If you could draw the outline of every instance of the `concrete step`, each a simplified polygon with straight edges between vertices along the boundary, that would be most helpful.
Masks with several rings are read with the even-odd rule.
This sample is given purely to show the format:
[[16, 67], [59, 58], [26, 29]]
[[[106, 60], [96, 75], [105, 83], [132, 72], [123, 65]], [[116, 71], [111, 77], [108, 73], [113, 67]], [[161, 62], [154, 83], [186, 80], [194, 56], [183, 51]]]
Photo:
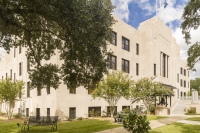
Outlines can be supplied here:
[[177, 105], [173, 111], [172, 114], [185, 114], [186, 112], [185, 113], [186, 104], [182, 102], [178, 102]]

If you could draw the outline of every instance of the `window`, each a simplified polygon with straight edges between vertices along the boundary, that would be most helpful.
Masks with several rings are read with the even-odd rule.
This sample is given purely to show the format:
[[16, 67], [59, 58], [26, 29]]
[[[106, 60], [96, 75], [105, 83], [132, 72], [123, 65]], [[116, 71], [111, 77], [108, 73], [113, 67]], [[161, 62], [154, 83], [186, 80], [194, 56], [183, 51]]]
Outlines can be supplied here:
[[70, 90], [69, 90], [71, 94], [76, 94], [76, 88], [74, 87], [70, 87]]
[[19, 47], [19, 55], [21, 52], [21, 44]]
[[184, 86], [186, 89], [186, 81], [184, 79]]
[[26, 117], [29, 117], [29, 108], [26, 108]]
[[16, 74], [14, 72], [14, 81], [16, 81]]
[[14, 46], [14, 59], [16, 56], [16, 48]]
[[184, 96], [186, 96], [186, 92], [184, 92]]
[[30, 97], [30, 82], [27, 82], [27, 97]]
[[188, 72], [188, 78], [189, 76], [189, 70]]
[[6, 74], [6, 80], [7, 78], [7, 72]]
[[12, 68], [10, 71], [10, 77], [12, 81]]
[[179, 89], [177, 89], [177, 98], [179, 98]]
[[116, 70], [117, 68], [117, 57], [115, 56], [109, 56], [109, 61], [108, 68], [111, 69]]
[[50, 87], [48, 87], [47, 90], [47, 94], [50, 94]]
[[19, 76], [23, 75], [22, 74], [22, 63], [19, 63]]
[[189, 80], [188, 82], [188, 89], [189, 87]]
[[181, 98], [183, 95], [181, 90], [181, 92]]
[[156, 76], [156, 64], [154, 64], [154, 76]]
[[136, 75], [139, 75], [139, 65], [140, 64], [136, 63]]
[[50, 116], [50, 108], [47, 108], [47, 116]]
[[70, 107], [69, 110], [69, 118], [74, 119], [76, 118], [76, 108], [74, 107]]
[[[110, 106], [107, 106], [107, 116], [111, 116], [111, 112], [110, 114], [111, 110], [110, 112]], [[113, 115], [117, 115], [117, 106], [114, 106], [115, 110]]]
[[177, 81], [179, 84], [179, 74], [177, 74]]
[[41, 88], [37, 88], [37, 96], [41, 96]]
[[122, 59], [122, 71], [127, 72], [125, 73], [129, 73], [129, 61], [124, 59]]
[[139, 55], [139, 44], [136, 44], [136, 55]]
[[180, 70], [180, 74], [182, 74], [182, 72], [183, 68], [181, 66]]
[[163, 53], [163, 77], [166, 77], [166, 72], [165, 74], [166, 69], [165, 65], [167, 64], [165, 64], [166, 60], [166, 54]]
[[182, 78], [180, 81], [180, 85], [182, 88]]
[[186, 70], [184, 68], [184, 76], [186, 76]]
[[22, 113], [21, 112], [20, 108], [18, 108], [18, 114]]
[[36, 118], [39, 118], [40, 116], [40, 108], [36, 108]]
[[28, 57], [27, 60], [27, 73], [30, 69], [30, 63]]
[[91, 82], [88, 84], [88, 94], [90, 94], [97, 88], [97, 84], [95, 84]]
[[116, 46], [117, 46], [117, 33], [113, 31], [112, 32], [112, 41], [110, 43]]
[[3, 77], [2, 75], [2, 79], [3, 81]]
[[122, 38], [122, 49], [129, 51], [129, 40], [123, 37]]
[[101, 116], [101, 107], [89, 107], [88, 110], [88, 117], [90, 117]]
[[21, 92], [19, 92], [19, 98], [21, 98]]
[[122, 106], [122, 111], [129, 109], [130, 112], [130, 106]]

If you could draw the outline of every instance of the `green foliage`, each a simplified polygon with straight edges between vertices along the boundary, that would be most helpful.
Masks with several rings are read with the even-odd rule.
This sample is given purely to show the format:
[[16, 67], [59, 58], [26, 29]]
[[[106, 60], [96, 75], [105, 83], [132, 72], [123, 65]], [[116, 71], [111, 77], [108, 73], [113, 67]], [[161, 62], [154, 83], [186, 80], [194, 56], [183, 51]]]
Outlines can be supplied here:
[[192, 96], [192, 91], [188, 91], [186, 95], [187, 96]]
[[[200, 12], [199, 14], [200, 6], [200, 1], [198, 0], [190, 0], [184, 9], [184, 11], [182, 17], [183, 21], [181, 25], [182, 31], [183, 35], [184, 33], [185, 42], [188, 44], [192, 43], [190, 42], [191, 38], [190, 33], [191, 29], [197, 30], [200, 25]], [[199, 52], [200, 47], [200, 43], [198, 42], [197, 42], [191, 46], [188, 51], [188, 55], [187, 64], [193, 71], [197, 71], [194, 68], [195, 63], [200, 60], [200, 50]]]
[[14, 103], [21, 100], [19, 97], [20, 93], [22, 96], [24, 93], [24, 91], [23, 91], [25, 83], [22, 81], [18, 80], [14, 82], [9, 78], [8, 78], [4, 80], [0, 80], [0, 100], [6, 103], [6, 109], [5, 107], [8, 117], [8, 119], [11, 119], [12, 114], [13, 110]]
[[5, 113], [0, 113], [0, 116], [7, 116], [7, 114]]
[[147, 119], [146, 115], [137, 115], [135, 111], [131, 111], [127, 117], [123, 122], [123, 126], [128, 132], [135, 133], [148, 133], [148, 129], [149, 130], [151, 129], [149, 125], [150, 125], [149, 121], [147, 121]]
[[129, 75], [121, 71], [112, 71], [114, 72], [110, 72], [107, 76], [107, 78], [105, 78], [98, 84], [98, 88], [93, 91], [92, 95], [93, 99], [97, 98], [102, 98], [106, 101], [107, 101], [110, 107], [111, 115], [112, 118], [115, 110], [115, 107], [120, 98], [125, 97], [125, 98], [129, 98], [129, 96], [130, 88], [134, 86], [134, 82], [135, 81], [131, 80], [131, 76], [130, 78]]
[[187, 109], [187, 113], [184, 114], [188, 115], [197, 115], [196, 110], [197, 109], [193, 107], [189, 107], [191, 108]]
[[[110, 0], [49, 0], [33, 0], [29, 1], [25, 0], [0, 0], [0, 28], [1, 40], [0, 47], [2, 47], [9, 53], [12, 46], [16, 47], [21, 46], [26, 48], [26, 55], [29, 60], [33, 70], [29, 72], [31, 81], [32, 88], [37, 86], [40, 90], [41, 86], [47, 88], [52, 87], [56, 89], [59, 86], [61, 78], [68, 87], [72, 85], [77, 87], [80, 86], [87, 86], [89, 81], [98, 81], [103, 77], [103, 73], [107, 73], [106, 63], [107, 57], [110, 53], [107, 49], [107, 41], [112, 39], [111, 33], [112, 29], [111, 27], [116, 22], [111, 14], [114, 8]], [[61, 61], [56, 63], [61, 65], [60, 69], [57, 65], [48, 63], [48, 60], [55, 55], [56, 59], [60, 59]], [[47, 64], [41, 64], [42, 59]]]
[[131, 102], [134, 103], [139, 101], [143, 101], [144, 104], [146, 108], [147, 112], [147, 114], [150, 114], [150, 106], [154, 101], [155, 103], [155, 96], [162, 96], [164, 94], [168, 94], [169, 92], [173, 93], [172, 92], [164, 88], [162, 84], [158, 82], [156, 82], [152, 81], [156, 78], [148, 78], [144, 77], [146, 78], [142, 78], [135, 83], [136, 86], [131, 89]]
[[77, 120], [81, 121], [83, 118], [82, 117], [78, 117]]
[[[195, 78], [194, 80], [190, 80], [190, 88], [192, 89], [196, 89], [194, 90], [198, 91], [199, 95], [200, 93], [200, 78]], [[191, 93], [192, 93], [192, 92], [191, 91]]]
[[13, 117], [17, 119], [22, 117], [22, 115], [20, 114], [13, 114]]

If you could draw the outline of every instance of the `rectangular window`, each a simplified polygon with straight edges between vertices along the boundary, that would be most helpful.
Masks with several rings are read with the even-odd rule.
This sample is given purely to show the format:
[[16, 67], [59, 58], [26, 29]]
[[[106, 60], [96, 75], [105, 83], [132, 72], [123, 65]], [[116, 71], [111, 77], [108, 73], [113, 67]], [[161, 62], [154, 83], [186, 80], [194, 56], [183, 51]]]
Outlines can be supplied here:
[[166, 72], [165, 74], [166, 68], [166, 66], [165, 68], [166, 64], [165, 61], [166, 63], [166, 54], [163, 53], [163, 77], [166, 77]]
[[10, 77], [12, 81], [12, 68], [10, 71]]
[[127, 110], [131, 111], [130, 110], [130, 106], [122, 106], [122, 111]]
[[47, 116], [50, 116], [50, 108], [47, 108]]
[[16, 48], [14, 46], [14, 59], [16, 56]]
[[18, 110], [18, 114], [22, 113], [21, 112], [19, 107]]
[[[111, 116], [110, 110], [110, 106], [107, 106], [107, 116]], [[117, 106], [114, 106], [115, 110], [113, 115], [117, 115]]]
[[30, 69], [30, 63], [28, 57], [27, 60], [27, 73]]
[[177, 89], [177, 98], [179, 98], [179, 89]]
[[156, 64], [154, 64], [154, 76], [156, 76]]
[[184, 86], [186, 89], [186, 81], [184, 79]]
[[97, 84], [95, 84], [91, 82], [88, 84], [88, 94], [90, 94], [97, 88]]
[[186, 76], [186, 70], [184, 68], [184, 76]]
[[70, 107], [69, 110], [69, 118], [74, 119], [76, 118], [76, 107]]
[[23, 75], [22, 74], [22, 63], [19, 63], [19, 76]]
[[7, 72], [6, 74], [6, 80], [7, 78]]
[[26, 117], [29, 117], [29, 108], [26, 108]]
[[188, 78], [189, 76], [189, 70], [188, 72]]
[[122, 59], [122, 71], [127, 72], [125, 73], [129, 73], [129, 61], [124, 59]]
[[122, 38], [122, 49], [129, 51], [129, 40], [123, 37]]
[[14, 72], [14, 81], [16, 81], [16, 74]]
[[189, 87], [189, 80], [188, 82], [188, 89]]
[[2, 79], [3, 81], [3, 77], [2, 75]]
[[70, 90], [69, 90], [71, 94], [76, 94], [76, 88], [74, 87], [70, 87]]
[[27, 97], [30, 97], [30, 82], [27, 82]]
[[139, 65], [140, 64], [136, 63], [136, 75], [139, 75]]
[[182, 72], [183, 68], [181, 66], [180, 70], [180, 74], [182, 74]]
[[37, 89], [37, 96], [41, 96], [41, 89]]
[[108, 67], [110, 69], [116, 70], [117, 68], [117, 57], [115, 56], [109, 56], [109, 61], [108, 64], [109, 62]]
[[136, 55], [139, 55], [139, 44], [136, 44]]
[[19, 47], [19, 55], [21, 52], [21, 44]]
[[51, 87], [47, 88], [47, 94], [50, 94], [50, 88]]
[[40, 108], [36, 108], [36, 118], [38, 119], [40, 116]]
[[90, 117], [101, 116], [101, 107], [88, 107], [88, 117]]
[[180, 81], [180, 85], [182, 88], [182, 78]]
[[117, 33], [113, 31], [112, 32], [112, 41], [110, 43], [116, 46], [117, 46]]
[[177, 74], [177, 81], [179, 84], [179, 74]]

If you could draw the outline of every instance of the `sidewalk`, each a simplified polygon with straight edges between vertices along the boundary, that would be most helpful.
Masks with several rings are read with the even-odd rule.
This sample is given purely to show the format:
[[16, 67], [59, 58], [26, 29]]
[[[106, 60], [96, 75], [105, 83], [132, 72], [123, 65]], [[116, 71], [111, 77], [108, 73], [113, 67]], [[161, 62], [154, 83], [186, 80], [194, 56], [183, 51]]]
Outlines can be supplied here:
[[[160, 119], [158, 120], [154, 120], [150, 121], [150, 125], [151, 129], [152, 129], [164, 126], [170, 124], [174, 123], [175, 122], [181, 122], [179, 121], [183, 122], [187, 121], [186, 122], [188, 121], [184, 120], [192, 117], [200, 117], [200, 116], [194, 116], [182, 115], [174, 116], [176, 115], [171, 115], [169, 116], [167, 117], [169, 118]], [[102, 131], [96, 133], [129, 133], [127, 130], [122, 127], [118, 127], [120, 128], [116, 128]], [[190, 124], [189, 121], [188, 124]], [[200, 122], [198, 122], [199, 123], [200, 125]]]

